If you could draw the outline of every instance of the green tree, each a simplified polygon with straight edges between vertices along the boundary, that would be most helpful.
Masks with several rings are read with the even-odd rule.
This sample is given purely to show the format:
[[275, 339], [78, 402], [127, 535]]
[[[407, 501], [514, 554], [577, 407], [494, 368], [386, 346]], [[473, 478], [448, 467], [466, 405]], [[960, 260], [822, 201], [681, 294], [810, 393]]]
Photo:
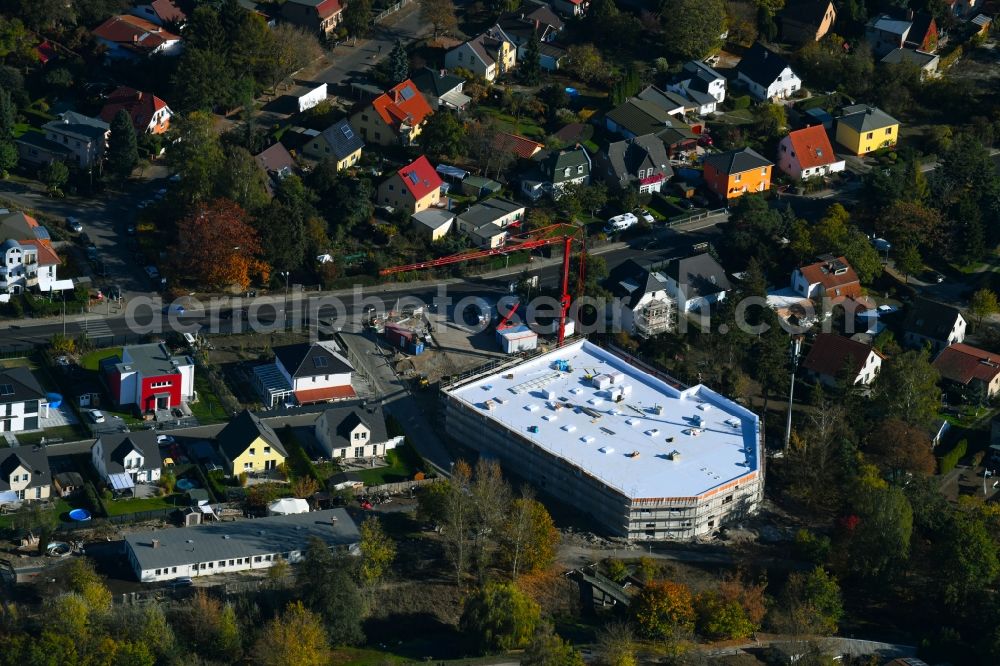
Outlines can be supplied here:
[[452, 0], [420, 0], [420, 5], [421, 17], [425, 22], [430, 23], [433, 27], [433, 35], [435, 39], [440, 35], [449, 33], [458, 29], [458, 21], [456, 16], [454, 4]]
[[508, 583], [490, 583], [469, 596], [465, 602], [459, 625], [460, 630], [482, 653], [503, 652], [526, 646], [531, 640], [540, 621], [541, 608], [516, 587]]
[[398, 83], [408, 78], [410, 69], [409, 57], [401, 41], [397, 39], [392, 50], [389, 55], [388, 66], [388, 74], [392, 84]]
[[171, 143], [167, 153], [167, 164], [180, 178], [175, 191], [182, 202], [188, 204], [200, 202], [210, 197], [218, 181], [218, 176], [224, 165], [224, 158], [218, 136], [214, 129], [214, 120], [211, 114], [201, 111], [197, 111], [172, 120], [170, 135]]
[[53, 160], [41, 170], [40, 175], [41, 179], [46, 185], [50, 193], [57, 196], [62, 194], [62, 189], [68, 181], [69, 177], [69, 170], [64, 162], [57, 160]]
[[120, 181], [125, 181], [131, 174], [138, 163], [139, 159], [136, 136], [132, 122], [127, 111], [121, 108], [112, 120], [108, 142], [107, 156], [108, 170]]
[[873, 390], [873, 408], [882, 418], [897, 417], [916, 426], [925, 426], [931, 423], [936, 416], [940, 400], [941, 392], [937, 385], [939, 374], [931, 363], [928, 350], [909, 350], [894, 357], [883, 365]]
[[540, 52], [540, 40], [537, 33], [531, 36], [525, 49], [525, 56], [518, 64], [518, 74], [525, 85], [532, 86], [538, 85], [541, 79]]
[[850, 215], [842, 205], [838, 203], [832, 205], [813, 230], [813, 244], [818, 252], [830, 252], [841, 253], [847, 239]]
[[343, 25], [347, 32], [355, 41], [359, 38], [365, 38], [370, 34], [372, 23], [372, 0], [355, 0], [347, 5], [343, 12]]
[[878, 252], [864, 233], [855, 227], [848, 228], [846, 237], [841, 247], [842, 253], [857, 273], [860, 281], [866, 284], [870, 283], [882, 273], [882, 260]]
[[304, 185], [301, 179], [294, 174], [280, 180], [274, 200], [257, 217], [256, 225], [259, 231], [267, 260], [276, 271], [287, 271], [294, 272], [304, 265], [307, 246], [306, 232], [308, 219], [316, 213], [312, 205], [313, 195]]
[[756, 630], [741, 605], [734, 600], [723, 600], [715, 591], [709, 591], [699, 595], [695, 601], [698, 633], [712, 639], [736, 639], [748, 637]]
[[835, 634], [844, 613], [840, 587], [836, 579], [821, 567], [818, 566], [808, 573], [794, 573], [790, 575], [779, 604], [776, 610], [777, 619], [776, 623], [782, 631], [797, 634]]
[[969, 303], [969, 312], [974, 317], [977, 328], [981, 326], [984, 319], [1000, 311], [1000, 306], [996, 293], [987, 288], [982, 288], [973, 293]]
[[568, 642], [555, 633], [551, 624], [547, 622], [542, 622], [525, 651], [520, 661], [523, 666], [584, 666], [584, 661], [581, 654]]
[[4, 88], [0, 88], [0, 141], [9, 141], [13, 139], [15, 126], [17, 122], [17, 109], [8, 90]]
[[607, 79], [608, 73], [608, 68], [601, 53], [593, 44], [586, 43], [573, 45], [568, 48], [566, 56], [566, 68], [571, 72], [588, 83], [596, 83]]
[[668, 638], [679, 634], [683, 635], [689, 633], [693, 630], [696, 617], [692, 595], [688, 587], [684, 584], [667, 581], [651, 581], [645, 585], [631, 605], [632, 616], [641, 634], [649, 638]]
[[721, 36], [726, 27], [726, 15], [725, 6], [722, 0], [664, 0], [661, 4], [663, 9], [665, 46], [668, 52], [684, 59], [701, 59], [718, 49], [721, 45]]
[[1000, 575], [1000, 554], [995, 540], [983, 519], [975, 514], [959, 511], [953, 513], [940, 540], [935, 560], [939, 567], [938, 576], [942, 584], [942, 597], [949, 608], [961, 612], [968, 608], [971, 602], [993, 586]]
[[306, 607], [322, 616], [329, 642], [335, 646], [359, 644], [365, 639], [361, 624], [364, 616], [364, 602], [358, 586], [352, 573], [355, 565], [354, 558], [343, 555], [335, 555], [323, 541], [314, 538], [310, 540], [305, 555], [296, 572], [299, 595]]
[[503, 524], [501, 532], [501, 558], [510, 569], [512, 577], [516, 579], [520, 573], [545, 569], [553, 563], [560, 537], [549, 513], [541, 503], [530, 497], [525, 497], [514, 500]]
[[902, 489], [893, 486], [875, 487], [865, 484], [859, 484], [852, 494], [851, 503], [858, 520], [856, 527], [847, 536], [848, 569], [864, 579], [884, 579], [899, 571], [899, 566], [908, 559], [913, 525], [913, 511]]
[[898, 252], [895, 261], [895, 267], [904, 275], [904, 283], [908, 283], [908, 278], [912, 275], [919, 273], [923, 268], [923, 260], [916, 244], [912, 242], [905, 242]]
[[19, 160], [18, 151], [13, 142], [0, 140], [0, 178], [6, 178], [12, 168], [16, 166]]
[[265, 174], [252, 154], [243, 146], [233, 145], [224, 149], [226, 168], [218, 172], [216, 190], [218, 195], [236, 202], [241, 208], [252, 213], [259, 211], [267, 205], [269, 198], [266, 179], [270, 176]]
[[212, 111], [224, 101], [230, 99], [232, 87], [235, 80], [225, 54], [207, 49], [189, 48], [181, 55], [173, 81], [173, 85], [179, 108], [188, 111]]
[[370, 587], [379, 584], [389, 570], [396, 555], [396, 545], [392, 538], [387, 535], [383, 528], [380, 520], [375, 516], [371, 516], [362, 522], [360, 529], [360, 546], [361, 556], [360, 573], [363, 584]]
[[454, 113], [445, 109], [440, 109], [428, 117], [419, 136], [419, 142], [430, 155], [440, 159], [459, 157], [465, 154], [466, 146], [466, 131], [464, 126], [458, 119]]
[[296, 601], [289, 604], [281, 615], [270, 621], [265, 627], [253, 650], [253, 662], [262, 666], [326, 666], [329, 662], [329, 646], [322, 622], [319, 616], [306, 609], [301, 601]]

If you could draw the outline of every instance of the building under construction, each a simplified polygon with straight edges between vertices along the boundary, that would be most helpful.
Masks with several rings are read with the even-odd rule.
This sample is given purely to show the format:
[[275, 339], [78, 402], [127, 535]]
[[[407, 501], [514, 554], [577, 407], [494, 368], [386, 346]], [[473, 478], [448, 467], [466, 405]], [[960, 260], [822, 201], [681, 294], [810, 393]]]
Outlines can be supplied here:
[[611, 533], [633, 539], [686, 539], [710, 534], [725, 523], [736, 521], [758, 510], [763, 494], [763, 468], [760, 423], [756, 414], [703, 386], [685, 387], [674, 380], [587, 341], [577, 341], [517, 364], [465, 377], [443, 388], [447, 433], [484, 454], [498, 459], [507, 471], [525, 479], [543, 493], [588, 513]]

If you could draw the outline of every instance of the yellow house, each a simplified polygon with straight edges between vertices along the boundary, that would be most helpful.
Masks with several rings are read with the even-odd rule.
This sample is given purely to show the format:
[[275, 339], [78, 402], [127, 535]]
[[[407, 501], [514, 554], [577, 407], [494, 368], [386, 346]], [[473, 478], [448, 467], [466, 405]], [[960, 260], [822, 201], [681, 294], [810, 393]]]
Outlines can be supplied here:
[[895, 146], [898, 140], [899, 122], [878, 108], [866, 105], [856, 105], [843, 108], [842, 116], [837, 121], [836, 141], [858, 156]]
[[356, 133], [347, 119], [342, 119], [320, 133], [315, 133], [302, 147], [302, 153], [307, 157], [320, 161], [327, 159], [335, 159], [337, 171], [341, 171], [355, 165], [360, 159], [364, 143], [362, 137]]
[[287, 454], [275, 431], [258, 417], [249, 411], [244, 411], [227, 424], [216, 438], [218, 448], [228, 467], [226, 472], [234, 477], [245, 472], [249, 474], [265, 472], [275, 469], [285, 461]]
[[491, 82], [515, 68], [517, 47], [498, 24], [485, 32], [449, 51], [445, 56], [445, 67], [450, 70], [465, 69]]

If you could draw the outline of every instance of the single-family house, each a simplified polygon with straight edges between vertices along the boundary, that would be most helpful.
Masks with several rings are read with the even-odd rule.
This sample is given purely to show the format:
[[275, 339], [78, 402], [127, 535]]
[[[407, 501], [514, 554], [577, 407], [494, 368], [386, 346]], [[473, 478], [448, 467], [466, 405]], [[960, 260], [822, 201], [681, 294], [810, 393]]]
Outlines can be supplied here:
[[350, 126], [358, 131], [366, 142], [384, 146], [395, 145], [409, 146], [413, 144], [419, 135], [426, 118], [433, 112], [427, 101], [411, 80], [407, 79], [376, 98], [351, 117]]
[[269, 193], [273, 195], [274, 189], [281, 180], [295, 172], [296, 166], [294, 158], [281, 142], [276, 143], [253, 157], [265, 175], [265, 182]]
[[316, 421], [314, 427], [315, 437], [326, 457], [333, 459], [369, 459], [375, 457], [384, 456], [386, 452], [402, 445], [404, 439], [403, 435], [389, 436], [381, 405], [374, 403], [356, 402], [349, 404], [338, 405], [322, 412]]
[[574, 148], [555, 151], [541, 151], [532, 158], [534, 164], [521, 179], [521, 193], [533, 201], [546, 194], [558, 199], [565, 187], [572, 184], [589, 184], [591, 175], [592, 165], [590, 156], [581, 145]]
[[287, 453], [273, 428], [252, 412], [244, 410], [230, 421], [218, 434], [215, 439], [218, 451], [225, 462], [227, 474], [234, 477], [244, 473], [251, 474], [267, 472], [275, 469], [285, 461]]
[[906, 345], [913, 347], [929, 346], [934, 354], [950, 345], [963, 343], [966, 336], [967, 322], [959, 310], [952, 306], [922, 298], [916, 298], [910, 306], [903, 327], [904, 333], [903, 340]]
[[585, 16], [590, 4], [588, 0], [552, 0], [552, 6], [556, 11], [563, 15], [575, 18]]
[[499, 132], [495, 135], [493, 144], [496, 149], [502, 152], [514, 155], [520, 159], [530, 159], [540, 152], [544, 148], [544, 144], [538, 142], [525, 137], [507, 132]]
[[436, 70], [426, 66], [412, 74], [411, 79], [419, 91], [426, 99], [432, 110], [437, 110], [442, 107], [458, 111], [463, 111], [472, 99], [463, 93], [465, 79], [450, 73], [444, 69]]
[[625, 189], [635, 188], [641, 193], [649, 193], [660, 192], [663, 186], [673, 175], [666, 149], [662, 141], [652, 134], [646, 135], [610, 143], [605, 150], [597, 155], [595, 160], [598, 164], [597, 172], [609, 186]]
[[100, 435], [91, 448], [91, 461], [100, 478], [114, 492], [134, 491], [135, 484], [152, 484], [160, 479], [163, 464], [156, 433], [152, 430], [127, 433], [105, 433]]
[[778, 167], [791, 178], [804, 180], [815, 177], [820, 177], [846, 170], [846, 161], [838, 158], [833, 149], [826, 131], [822, 125], [813, 125], [808, 127], [791, 132], [780, 141], [778, 147]]
[[381, 205], [386, 205], [396, 209], [405, 211], [411, 215], [437, 205], [441, 197], [441, 187], [443, 182], [437, 172], [425, 156], [421, 156], [393, 174], [378, 187], [377, 202]]
[[121, 86], [109, 95], [99, 115], [101, 120], [110, 124], [119, 111], [124, 109], [132, 120], [133, 126], [138, 134], [161, 134], [168, 131], [173, 113], [163, 100], [150, 93], [143, 92], [126, 86]]
[[802, 364], [807, 373], [820, 383], [833, 387], [845, 383], [849, 385], [870, 385], [875, 379], [880, 371], [883, 358], [879, 352], [869, 345], [837, 334], [829, 333], [818, 333]]
[[19, 446], [17, 447], [0, 447], [0, 502], [4, 501], [4, 496], [9, 493], [18, 501], [31, 501], [48, 499], [51, 494], [51, 473], [46, 452], [43, 447], [31, 446]]
[[924, 51], [908, 48], [899, 48], [891, 51], [879, 61], [883, 64], [910, 64], [919, 68], [921, 80], [937, 77], [940, 58], [937, 54], [922, 52]]
[[724, 101], [726, 93], [726, 78], [706, 63], [699, 60], [692, 60], [684, 64], [681, 72], [667, 88], [668, 91], [683, 95], [691, 102], [697, 105], [697, 114], [704, 115], [715, 112], [718, 104]]
[[886, 14], [882, 14], [873, 18], [866, 24], [865, 37], [875, 57], [881, 58], [891, 51], [905, 46], [912, 26], [911, 22], [907, 20], [894, 18]]
[[896, 145], [899, 133], [899, 121], [877, 108], [869, 105], [861, 104], [844, 107], [842, 114], [837, 120], [836, 138], [837, 142], [859, 156], [885, 148], [890, 148]]
[[130, 9], [131, 13], [152, 23], [159, 26], [175, 25], [180, 27], [187, 19], [185, 12], [178, 7], [173, 0], [141, 0]]
[[916, 12], [912, 16], [911, 26], [904, 43], [905, 47], [929, 53], [935, 52], [938, 47], [939, 36], [936, 21], [930, 13], [924, 12]]
[[130, 14], [114, 15], [92, 31], [95, 40], [107, 49], [106, 56], [113, 59], [132, 59], [154, 55], [176, 55], [180, 53], [182, 41], [180, 36], [172, 33], [159, 25]]
[[631, 260], [614, 272], [610, 280], [612, 293], [617, 297], [613, 300], [611, 316], [614, 323], [620, 326], [623, 331], [639, 337], [646, 338], [673, 330], [676, 314], [676, 304], [669, 294], [666, 275]]
[[832, 0], [793, 0], [787, 2], [778, 15], [782, 38], [789, 43], [802, 44], [819, 41], [829, 32], [836, 20], [837, 13]]
[[979, 391], [984, 398], [993, 398], [1000, 389], [1000, 354], [986, 351], [960, 342], [946, 347], [939, 352], [932, 364], [942, 378], [968, 393]]
[[834, 257], [826, 254], [817, 262], [793, 269], [791, 280], [791, 286], [795, 294], [818, 301], [824, 298], [857, 298], [861, 296], [861, 285], [857, 274], [845, 257]]
[[748, 192], [764, 192], [770, 188], [773, 168], [774, 164], [751, 148], [747, 147], [742, 149], [708, 154], [704, 157], [704, 167], [703, 174], [706, 187], [724, 201], [736, 198]]
[[428, 238], [432, 241], [437, 241], [446, 237], [452, 228], [456, 217], [452, 211], [436, 208], [429, 208], [416, 213], [411, 216], [412, 226], [420, 233]]
[[728, 277], [723, 267], [709, 253], [702, 253], [693, 256], [670, 260], [661, 273], [666, 277], [667, 292], [675, 302], [678, 313], [695, 312], [707, 314], [712, 305], [725, 299], [726, 292], [732, 289]]
[[670, 115], [682, 119], [687, 113], [695, 110], [696, 105], [683, 95], [661, 89], [653, 85], [649, 85], [637, 93], [633, 99], [646, 101], [655, 105]]
[[266, 407], [273, 408], [293, 400], [300, 405], [312, 404], [354, 398], [356, 395], [351, 384], [352, 366], [334, 341], [322, 341], [314, 343], [304, 343], [274, 347], [275, 361], [254, 367], [254, 383]]
[[281, 6], [281, 18], [287, 22], [305, 29], [325, 36], [330, 34], [342, 20], [343, 8], [339, 0], [286, 0]]
[[530, 9], [531, 5], [526, 5], [523, 10], [501, 17], [497, 24], [515, 45], [517, 50], [516, 56], [519, 61], [525, 59], [529, 50], [529, 44], [533, 41], [538, 41], [540, 68], [547, 71], [553, 71], [559, 68], [560, 63], [566, 56], [566, 50], [552, 43], [565, 26], [563, 21], [547, 4], [537, 4], [534, 9]]
[[72, 282], [66, 280], [60, 281], [57, 277], [57, 270], [61, 262], [54, 248], [48, 230], [33, 218], [20, 211], [0, 216], [0, 282], [0, 294], [6, 293], [17, 294], [33, 288], [41, 292], [74, 288]]
[[39, 417], [48, 411], [45, 392], [30, 370], [25, 367], [14, 367], [5, 369], [0, 368], [0, 433], [39, 430]]
[[194, 360], [189, 356], [172, 354], [163, 342], [135, 345], [127, 345], [122, 348], [122, 357], [113, 356], [102, 361], [100, 367], [109, 392], [117, 405], [124, 406], [134, 405], [141, 413], [170, 409], [191, 401], [195, 395], [194, 384]]
[[802, 88], [802, 82], [784, 57], [766, 48], [756, 41], [739, 62], [736, 68], [738, 79], [746, 85], [752, 97], [759, 101], [777, 98], [784, 99], [791, 96]]
[[605, 116], [605, 126], [609, 132], [628, 138], [650, 134], [656, 134], [665, 128], [672, 127], [675, 123], [684, 126], [683, 121], [679, 119], [683, 114], [687, 100], [673, 93], [669, 94], [674, 97], [674, 107], [669, 111], [661, 105], [645, 99], [633, 98], [607, 112]]
[[483, 33], [445, 53], [444, 64], [450, 70], [464, 69], [491, 82], [515, 68], [517, 56], [517, 48], [511, 39], [499, 25], [494, 25]]
[[477, 247], [496, 248], [504, 244], [509, 229], [520, 227], [522, 219], [526, 210], [524, 205], [502, 198], [498, 197], [485, 200], [476, 204], [456, 217], [456, 225], [459, 232], [468, 236]]
[[335, 161], [337, 170], [341, 171], [357, 164], [361, 157], [364, 145], [364, 141], [360, 135], [356, 133], [347, 119], [341, 119], [306, 142], [302, 148], [302, 153], [306, 156], [316, 160], [331, 159]]
[[217, 522], [170, 529], [128, 533], [124, 537], [126, 558], [137, 580], [143, 583], [168, 581], [181, 578], [264, 570], [281, 563], [300, 563], [310, 543], [317, 539], [332, 549], [341, 548], [355, 551], [360, 540], [358, 527], [344, 508], [265, 517], [252, 520]]
[[44, 137], [36, 132], [27, 132], [15, 140], [17, 144], [20, 159], [25, 162], [37, 165], [47, 165], [55, 161], [69, 162], [83, 169], [89, 169], [101, 165], [111, 128], [104, 121], [71, 111], [61, 113], [59, 119], [47, 122], [42, 126]]

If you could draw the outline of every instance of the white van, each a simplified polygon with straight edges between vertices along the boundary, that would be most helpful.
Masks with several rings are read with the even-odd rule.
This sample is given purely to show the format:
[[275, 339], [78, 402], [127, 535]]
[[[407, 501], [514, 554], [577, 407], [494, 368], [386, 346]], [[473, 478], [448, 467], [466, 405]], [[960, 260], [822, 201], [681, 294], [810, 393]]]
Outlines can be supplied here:
[[608, 220], [603, 231], [606, 233], [614, 233], [623, 231], [638, 223], [638, 218], [632, 213], [624, 213], [624, 214], [613, 217]]

